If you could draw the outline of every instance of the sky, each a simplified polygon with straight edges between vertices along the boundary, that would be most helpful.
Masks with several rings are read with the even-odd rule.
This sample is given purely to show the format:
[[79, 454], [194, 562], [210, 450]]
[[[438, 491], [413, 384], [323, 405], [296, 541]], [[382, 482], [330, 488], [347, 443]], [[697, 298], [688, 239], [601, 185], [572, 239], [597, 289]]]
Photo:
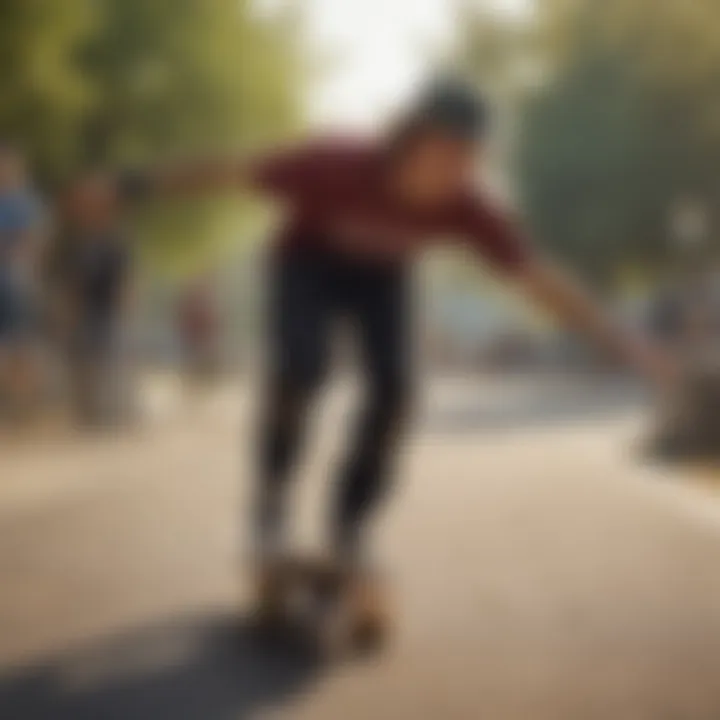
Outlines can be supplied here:
[[[311, 46], [328, 58], [327, 67], [308, 98], [308, 111], [311, 123], [317, 126], [335, 126], [369, 128], [387, 118], [433, 70], [437, 59], [451, 42], [456, 30], [455, 11], [457, 0], [302, 0], [307, 12], [308, 34]], [[530, 0], [471, 0], [500, 12], [518, 12], [528, 5]]]

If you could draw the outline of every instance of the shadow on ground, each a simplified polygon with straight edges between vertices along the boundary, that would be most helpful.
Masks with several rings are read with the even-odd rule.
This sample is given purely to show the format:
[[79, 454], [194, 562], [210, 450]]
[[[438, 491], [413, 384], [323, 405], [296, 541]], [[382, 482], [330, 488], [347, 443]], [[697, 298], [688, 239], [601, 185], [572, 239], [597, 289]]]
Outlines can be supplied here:
[[263, 647], [254, 636], [249, 623], [221, 617], [187, 620], [131, 633], [92, 647], [70, 651], [44, 665], [0, 675], [0, 718], [7, 720], [157, 720], [168, 718], [175, 720], [250, 720], [284, 704], [311, 688], [320, 671], [318, 663], [305, 655]]

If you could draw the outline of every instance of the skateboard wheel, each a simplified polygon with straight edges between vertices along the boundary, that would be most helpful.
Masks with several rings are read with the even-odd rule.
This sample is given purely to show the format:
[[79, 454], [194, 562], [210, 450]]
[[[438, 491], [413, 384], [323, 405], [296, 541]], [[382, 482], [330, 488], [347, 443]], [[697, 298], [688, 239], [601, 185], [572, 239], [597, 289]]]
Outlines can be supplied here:
[[354, 647], [360, 652], [364, 654], [374, 652], [380, 649], [385, 645], [388, 634], [388, 627], [385, 619], [375, 615], [357, 618], [354, 626], [352, 638]]

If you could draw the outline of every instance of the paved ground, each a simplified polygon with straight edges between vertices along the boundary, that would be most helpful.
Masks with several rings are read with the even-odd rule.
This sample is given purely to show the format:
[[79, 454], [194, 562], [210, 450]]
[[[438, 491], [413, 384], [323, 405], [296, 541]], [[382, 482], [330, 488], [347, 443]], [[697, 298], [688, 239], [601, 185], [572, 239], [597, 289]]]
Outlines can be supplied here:
[[[243, 438], [249, 413], [244, 388], [228, 390], [188, 415], [165, 398], [158, 418], [138, 436], [85, 442], [73, 438], [0, 449], [0, 717], [4, 720], [166, 720], [289, 718], [305, 720], [441, 720], [718, 720], [720, 709], [720, 502], [682, 477], [640, 464], [633, 450], [639, 416], [626, 389], [510, 381], [497, 385], [448, 380], [432, 384], [424, 400], [423, 418], [405, 459], [404, 480], [381, 528], [382, 547], [394, 573], [398, 617], [396, 642], [379, 660], [329, 668], [261, 654], [251, 648], [237, 620], [245, 588], [237, 579], [248, 456]], [[346, 398], [341, 391], [318, 422], [317, 447], [300, 493], [299, 536], [310, 543], [322, 510], [323, 469], [335, 458]]]

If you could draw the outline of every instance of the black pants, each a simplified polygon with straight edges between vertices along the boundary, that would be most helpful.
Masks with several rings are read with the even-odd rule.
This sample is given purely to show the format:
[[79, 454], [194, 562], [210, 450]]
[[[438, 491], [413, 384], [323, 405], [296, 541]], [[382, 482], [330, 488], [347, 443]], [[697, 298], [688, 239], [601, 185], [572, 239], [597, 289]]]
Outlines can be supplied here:
[[363, 407], [338, 477], [330, 531], [338, 552], [357, 553], [362, 526], [386, 490], [409, 398], [410, 373], [409, 352], [409, 275], [407, 267], [366, 264], [328, 252], [296, 250], [273, 260], [269, 304], [270, 359], [261, 437], [259, 522], [261, 532], [274, 534], [283, 522], [286, 487], [301, 446], [311, 404], [327, 373], [331, 340], [339, 321], [347, 323], [357, 350], [364, 382]]

